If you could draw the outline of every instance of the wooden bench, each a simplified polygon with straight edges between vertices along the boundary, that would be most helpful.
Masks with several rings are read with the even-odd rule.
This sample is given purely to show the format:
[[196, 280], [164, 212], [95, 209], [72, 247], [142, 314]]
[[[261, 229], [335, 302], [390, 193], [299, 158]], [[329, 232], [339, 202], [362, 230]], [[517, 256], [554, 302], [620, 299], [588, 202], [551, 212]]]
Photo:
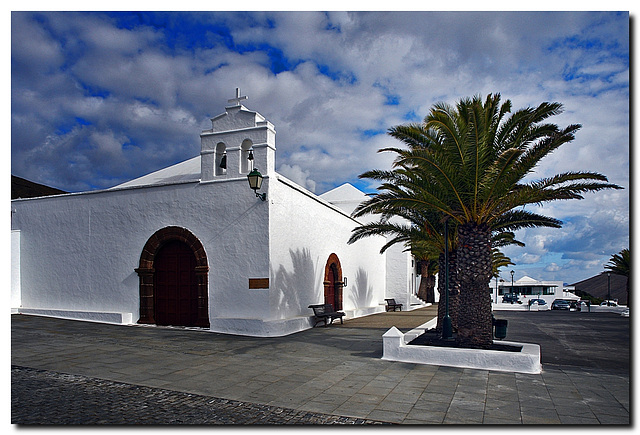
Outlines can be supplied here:
[[396, 309], [399, 309], [401, 312], [403, 304], [395, 302], [395, 299], [385, 299], [387, 305], [385, 307], [387, 312], [391, 310], [396, 311]]
[[327, 325], [327, 321], [330, 320], [329, 325], [336, 319], [340, 319], [341, 324], [343, 324], [343, 318], [346, 314], [343, 312], [336, 312], [331, 304], [317, 304], [315, 305], [309, 305], [309, 308], [313, 309], [315, 318], [315, 322], [314, 327], [320, 322], [324, 322], [325, 328]]

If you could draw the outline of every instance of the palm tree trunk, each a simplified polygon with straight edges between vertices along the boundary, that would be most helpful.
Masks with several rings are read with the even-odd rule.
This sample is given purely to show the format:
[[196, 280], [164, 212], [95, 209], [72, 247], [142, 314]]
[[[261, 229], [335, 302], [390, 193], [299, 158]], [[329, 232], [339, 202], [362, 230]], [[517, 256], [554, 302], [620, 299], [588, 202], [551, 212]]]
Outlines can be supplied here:
[[458, 277], [460, 284], [460, 299], [457, 341], [460, 346], [476, 348], [487, 348], [493, 343], [491, 309], [491, 296], [489, 286], [492, 273], [490, 228], [485, 224], [477, 224], [472, 222], [458, 226]]
[[419, 261], [420, 273], [421, 275], [419, 287], [417, 295], [422, 300], [426, 301], [427, 297], [427, 289], [428, 285], [427, 280], [428, 274], [427, 267], [424, 261]]
[[[456, 267], [456, 260], [457, 254], [455, 250], [449, 250], [449, 315], [454, 332], [458, 327], [459, 290], [459, 286], [457, 278]], [[442, 332], [442, 326], [444, 317], [446, 313], [445, 300], [446, 296], [445, 289], [445, 265], [444, 252], [439, 255], [438, 289], [439, 293], [438, 312], [438, 319], [436, 329], [438, 333]]]
[[435, 303], [434, 289], [435, 283], [435, 278], [429, 271], [429, 261], [425, 261], [421, 260], [419, 263], [421, 275], [420, 283], [418, 293], [418, 297], [424, 301], [430, 303]]
[[427, 286], [426, 300], [424, 300], [428, 303], [435, 303], [435, 295], [434, 291], [435, 287], [435, 276], [430, 274], [427, 278], [427, 283], [426, 288]]

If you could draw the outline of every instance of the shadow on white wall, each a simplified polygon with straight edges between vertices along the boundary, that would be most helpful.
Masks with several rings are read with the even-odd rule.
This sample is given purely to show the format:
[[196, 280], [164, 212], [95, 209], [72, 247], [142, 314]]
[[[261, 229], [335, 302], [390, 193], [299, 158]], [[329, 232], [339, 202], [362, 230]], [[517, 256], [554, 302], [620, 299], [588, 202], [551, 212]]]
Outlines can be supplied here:
[[292, 262], [291, 270], [288, 270], [281, 264], [276, 271], [271, 272], [273, 290], [270, 296], [270, 304], [272, 308], [272, 315], [275, 320], [303, 315], [309, 315], [308, 305], [318, 303], [323, 297], [319, 284], [316, 278], [317, 260], [315, 266], [308, 248], [289, 250]]

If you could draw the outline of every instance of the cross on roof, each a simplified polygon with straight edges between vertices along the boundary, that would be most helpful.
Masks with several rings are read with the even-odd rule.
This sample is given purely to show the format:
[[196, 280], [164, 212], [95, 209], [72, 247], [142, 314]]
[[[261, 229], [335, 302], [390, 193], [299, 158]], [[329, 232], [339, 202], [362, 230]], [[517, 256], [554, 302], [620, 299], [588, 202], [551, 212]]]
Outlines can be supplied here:
[[236, 97], [232, 99], [229, 99], [228, 102], [234, 104], [234, 106], [238, 106], [241, 105], [241, 101], [248, 99], [248, 97], [246, 96], [240, 96], [240, 89], [238, 88], [236, 88]]

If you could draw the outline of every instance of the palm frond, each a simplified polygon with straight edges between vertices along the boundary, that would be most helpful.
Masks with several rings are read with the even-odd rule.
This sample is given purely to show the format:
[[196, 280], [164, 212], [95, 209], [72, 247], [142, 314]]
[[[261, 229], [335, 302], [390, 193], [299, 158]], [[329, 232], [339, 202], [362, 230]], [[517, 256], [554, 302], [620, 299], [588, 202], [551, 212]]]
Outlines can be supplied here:
[[630, 257], [630, 251], [627, 247], [618, 253], [613, 255], [609, 261], [604, 268], [614, 274], [629, 277], [631, 264]]
[[[526, 211], [524, 207], [531, 204], [541, 205], [549, 201], [583, 198], [585, 193], [621, 187], [609, 182], [604, 175], [593, 172], [568, 172], [530, 182], [524, 181], [543, 159], [564, 144], [572, 141], [581, 126], [575, 123], [562, 129], [547, 120], [563, 111], [562, 104], [554, 102], [544, 102], [537, 106], [512, 111], [511, 101], [502, 99], [499, 93], [462, 99], [454, 105], [443, 103], [434, 104], [422, 122], [396, 126], [389, 129], [388, 134], [402, 143], [404, 147], [386, 147], [379, 151], [395, 153], [392, 170], [373, 170], [363, 173], [360, 177], [374, 180], [380, 183], [376, 194], [358, 206], [352, 214], [357, 218], [372, 214], [379, 217], [377, 233], [371, 228], [356, 231], [351, 237], [364, 237], [385, 231], [386, 247], [402, 242], [413, 250], [424, 244], [428, 246], [442, 237], [441, 217], [450, 216], [454, 227], [468, 223], [488, 224], [493, 234], [512, 233], [518, 229], [536, 227], [560, 227], [563, 223], [557, 219]], [[403, 218], [409, 228], [386, 227], [395, 217]], [[495, 246], [502, 244], [521, 244], [511, 235], [495, 241]]]

